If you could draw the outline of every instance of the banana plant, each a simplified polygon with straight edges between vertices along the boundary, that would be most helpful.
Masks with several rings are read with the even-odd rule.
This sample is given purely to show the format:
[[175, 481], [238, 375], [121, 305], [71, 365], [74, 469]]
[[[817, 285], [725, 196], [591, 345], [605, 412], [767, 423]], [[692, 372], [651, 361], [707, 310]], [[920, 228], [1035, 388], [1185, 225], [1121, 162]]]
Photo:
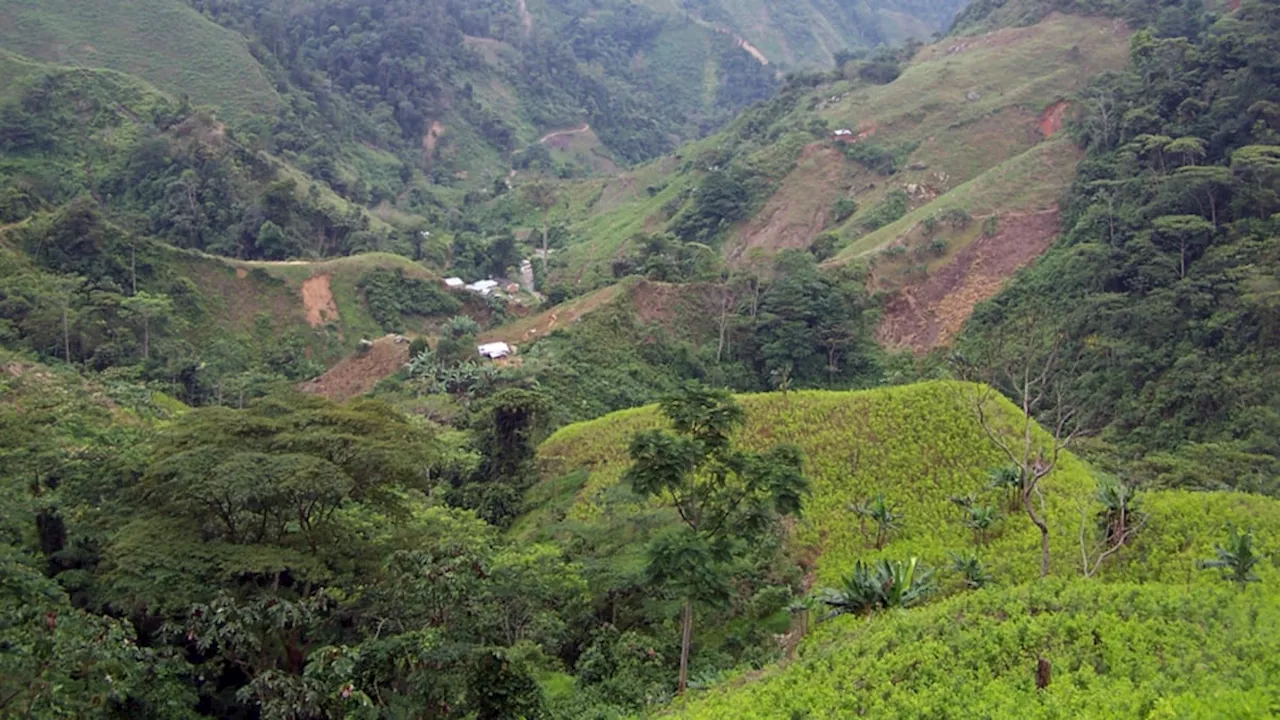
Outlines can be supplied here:
[[1219, 569], [1223, 578], [1243, 587], [1247, 583], [1258, 582], [1260, 578], [1252, 571], [1263, 558], [1253, 549], [1253, 536], [1251, 532], [1240, 533], [1236, 527], [1230, 527], [1226, 545], [1215, 545], [1217, 558], [1199, 563], [1203, 569]]

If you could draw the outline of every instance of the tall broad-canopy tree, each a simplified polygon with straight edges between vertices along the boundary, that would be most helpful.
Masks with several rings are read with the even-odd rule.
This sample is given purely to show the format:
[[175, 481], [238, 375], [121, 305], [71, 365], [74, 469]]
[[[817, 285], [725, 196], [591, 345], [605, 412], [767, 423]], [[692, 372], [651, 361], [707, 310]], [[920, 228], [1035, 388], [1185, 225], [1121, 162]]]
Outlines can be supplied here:
[[675, 511], [681, 522], [677, 527], [654, 538], [648, 548], [648, 574], [655, 583], [667, 588], [683, 602], [679, 692], [687, 687], [695, 604], [713, 604], [725, 601], [732, 593], [727, 583], [732, 561], [743, 552], [743, 545], [778, 530], [777, 521], [780, 515], [799, 515], [808, 486], [799, 449], [789, 445], [779, 445], [761, 454], [734, 448], [731, 435], [745, 422], [744, 412], [728, 392], [690, 383], [681, 391], [664, 399], [659, 406], [672, 428], [638, 433], [629, 445], [632, 464], [623, 477], [635, 493], [657, 499]]
[[542, 714], [545, 698], [533, 674], [566, 652], [587, 611], [586, 586], [577, 567], [552, 545], [510, 543], [494, 527], [465, 510], [447, 508], [430, 498], [447, 454], [434, 431], [377, 400], [358, 400], [343, 404], [298, 394], [273, 395], [239, 410], [215, 407], [186, 411], [162, 428], [114, 426], [112, 412], [82, 392], [64, 392], [56, 387], [0, 411], [0, 489], [13, 500], [0, 508], [0, 643], [21, 652], [0, 654], [0, 717], [259, 717], [275, 719], [362, 716], [524, 718]]

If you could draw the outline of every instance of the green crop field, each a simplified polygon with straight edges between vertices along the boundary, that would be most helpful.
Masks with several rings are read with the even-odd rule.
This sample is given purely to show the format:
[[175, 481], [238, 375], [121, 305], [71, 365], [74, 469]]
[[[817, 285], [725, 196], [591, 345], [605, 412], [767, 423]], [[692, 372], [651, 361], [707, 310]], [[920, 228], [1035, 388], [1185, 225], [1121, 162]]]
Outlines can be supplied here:
[[[1273, 587], [1186, 586], [1056, 580], [962, 595], [931, 606], [868, 619], [841, 618], [818, 626], [794, 662], [753, 679], [740, 677], [692, 699], [663, 717], [708, 720], [731, 717], [743, 720], [873, 717], [878, 718], [1250, 718], [1273, 717], [1280, 699], [1280, 601]], [[1037, 690], [1036, 671], [1041, 658], [1049, 663], [1051, 684]]]
[[[1241, 593], [1197, 565], [1211, 556], [1229, 524], [1252, 529], [1259, 549], [1270, 558], [1280, 549], [1280, 502], [1249, 494], [1152, 491], [1140, 496], [1145, 523], [1132, 544], [1113, 557], [1089, 580], [1081, 576], [1081, 523], [1092, 523], [1095, 472], [1068, 453], [1042, 486], [1053, 551], [1051, 578], [1037, 581], [1038, 535], [1020, 509], [1010, 511], [988, 485], [987, 471], [1002, 460], [974, 417], [975, 386], [947, 381], [860, 392], [795, 392], [738, 396], [748, 418], [738, 442], [757, 450], [783, 441], [803, 449], [813, 492], [787, 543], [794, 558], [809, 572], [814, 591], [837, 584], [856, 561], [915, 557], [941, 572], [944, 597], [922, 608], [819, 623], [790, 662], [725, 678], [671, 711], [676, 718], [989, 717], [1213, 717], [1217, 703], [1230, 703], [1240, 717], [1263, 716], [1279, 700], [1280, 600], [1272, 588], [1280, 573], [1271, 561], [1257, 568], [1263, 586]], [[660, 423], [654, 407], [624, 411], [558, 430], [538, 450], [544, 479], [526, 498], [533, 509], [512, 531], [524, 539], [556, 540], [592, 561], [621, 568], [640, 567], [645, 538], [671, 519], [618, 485], [631, 435]], [[880, 493], [897, 505], [906, 520], [879, 551], [849, 505]], [[1004, 515], [986, 544], [980, 545], [950, 498], [971, 493], [1002, 508]], [[963, 593], [946, 569], [951, 553], [976, 552], [995, 580], [980, 592]], [[1045, 657], [1054, 669], [1049, 692], [1036, 692], [1036, 658]], [[1019, 411], [1001, 397], [995, 423], [1011, 432]]]
[[[950, 497], [987, 491], [989, 470], [1003, 462], [1000, 453], [985, 436], [972, 411], [976, 386], [946, 381], [858, 392], [805, 391], [738, 396], [749, 418], [740, 439], [749, 448], [760, 449], [779, 442], [796, 443], [804, 452], [814, 491], [790, 544], [814, 556], [819, 583], [834, 583], [858, 560], [915, 556], [936, 567], [946, 563], [949, 552], [973, 549], [974, 542]], [[539, 454], [548, 482], [531, 490], [529, 501], [534, 509], [521, 525], [521, 532], [554, 536], [580, 524], [629, 522], [648, 513], [639, 499], [614, 489], [628, 462], [626, 447], [632, 435], [659, 422], [653, 407], [623, 411], [561, 429], [541, 445]], [[1156, 534], [1145, 537], [1126, 561], [1132, 567], [1144, 567], [1143, 580], [1186, 581], [1190, 560], [1208, 555], [1227, 520], [1263, 521], [1274, 530], [1264, 537], [1270, 545], [1280, 545], [1280, 504], [1261, 498], [1219, 494], [1152, 493], [1152, 525]], [[1097, 484], [1088, 467], [1068, 453], [1044, 486], [1044, 498], [1055, 534], [1054, 574], [1070, 577], [1080, 572], [1078, 535], [1081, 507], [1087, 504]], [[1035, 577], [1039, 536], [1018, 510], [1002, 520], [988, 547], [979, 549], [995, 576], [1006, 582], [1020, 582]], [[849, 505], [882, 493], [905, 513], [904, 528], [880, 551], [871, 547]], [[558, 478], [586, 469], [590, 476], [570, 493]], [[1010, 428], [1018, 415], [1013, 405], [999, 398], [999, 420]], [[1195, 527], [1185, 527], [1179, 518], [1191, 502], [1198, 502]]]
[[179, 0], [128, 0], [108, 3], [73, 0], [0, 0], [0, 47], [27, 56], [64, 65], [107, 68], [136, 75], [175, 97], [189, 96], [194, 104], [215, 106], [224, 120], [237, 121], [274, 112], [281, 102], [264, 71], [250, 54], [245, 39], [213, 23]]

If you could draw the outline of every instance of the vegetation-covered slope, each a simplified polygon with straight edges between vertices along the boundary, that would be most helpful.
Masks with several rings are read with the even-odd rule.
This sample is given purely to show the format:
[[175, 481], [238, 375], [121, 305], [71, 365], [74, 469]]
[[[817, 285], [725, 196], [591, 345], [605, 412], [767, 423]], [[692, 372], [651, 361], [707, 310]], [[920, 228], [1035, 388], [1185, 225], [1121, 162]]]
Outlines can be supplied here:
[[[949, 498], [988, 492], [991, 469], [1007, 461], [983, 433], [974, 409], [977, 386], [951, 382], [937, 382], [858, 392], [801, 391], [740, 396], [748, 418], [740, 440], [749, 448], [762, 448], [777, 442], [793, 443], [804, 451], [813, 493], [790, 541], [823, 583], [832, 584], [859, 559], [915, 555], [935, 566], [946, 565], [948, 552], [973, 547], [974, 536]], [[615, 484], [630, 461], [625, 451], [633, 433], [659, 423], [653, 407], [625, 411], [561, 429], [538, 448], [544, 476], [554, 479], [529, 491], [534, 510], [519, 527], [535, 536], [600, 537], [603, 526], [615, 528], [619, 536], [630, 537], [624, 527], [649, 513], [643, 502]], [[1175, 493], [1152, 498], [1151, 570], [1142, 580], [1185, 581], [1196, 557], [1210, 552], [1224, 521], [1272, 527], [1280, 505], [1260, 498]], [[1065, 576], [1079, 574], [1080, 505], [1088, 506], [1096, 481], [1084, 465], [1069, 456], [1046, 482], [1045, 498], [1057, 547], [1053, 572]], [[1006, 519], [981, 555], [1003, 582], [1026, 580], [1035, 574], [1039, 535], [1016, 513]], [[851, 506], [882, 494], [899, 506], [905, 518], [901, 529], [883, 549], [875, 549]], [[1014, 426], [1017, 410], [1001, 399], [998, 417], [1007, 430]], [[1194, 504], [1201, 508], [1194, 526], [1184, 526], [1179, 516]], [[626, 556], [640, 550], [631, 540], [608, 546]], [[1132, 554], [1121, 561], [1144, 566], [1142, 542]], [[1279, 527], [1265, 531], [1268, 545], [1280, 540]], [[1155, 540], [1167, 533], [1181, 544]], [[576, 484], [560, 478], [579, 472]]]
[[[788, 530], [788, 557], [804, 574], [796, 593], [837, 586], [858, 561], [915, 557], [932, 568], [947, 568], [956, 555], [975, 554], [985, 567], [987, 591], [939, 601], [937, 606], [821, 625], [800, 647], [796, 660], [745, 675], [731, 674], [672, 713], [692, 717], [845, 717], [863, 714], [907, 717], [953, 712], [956, 693], [974, 694], [979, 711], [1004, 717], [1016, 707], [1036, 717], [1162, 712], [1203, 717], [1216, 700], [1247, 717], [1275, 701], [1268, 649], [1249, 640], [1277, 622], [1274, 564], [1256, 566], [1263, 586], [1243, 596], [1199, 566], [1223, 540], [1228, 525], [1252, 529], [1261, 556], [1280, 548], [1280, 505], [1268, 498], [1230, 493], [1148, 492], [1140, 494], [1141, 529], [1089, 579], [1082, 578], [1082, 551], [1093, 575], [1097, 551], [1093, 544], [1098, 479], [1080, 462], [1066, 456], [1041, 489], [1053, 547], [1052, 580], [1031, 580], [1037, 575], [1038, 535], [1025, 516], [990, 485], [989, 470], [1006, 461], [983, 432], [973, 409], [976, 387], [957, 383], [934, 383], [858, 393], [793, 392], [740, 397], [748, 419], [738, 441], [757, 451], [783, 441], [801, 448], [812, 487], [803, 518]], [[675, 515], [634, 495], [618, 479], [630, 463], [626, 445], [635, 433], [661, 424], [653, 409], [644, 407], [561, 429], [538, 449], [545, 480], [526, 498], [533, 509], [512, 531], [520, 538], [555, 540], [582, 564], [593, 591], [624, 600], [644, 584], [645, 542], [660, 535]], [[888, 499], [900, 517], [882, 543], [873, 521], [854, 510], [879, 494]], [[979, 537], [954, 499], [972, 494], [975, 504], [991, 503], [1001, 517]], [[695, 654], [694, 676], [714, 677], [725, 636], [713, 632]], [[732, 611], [709, 611], [699, 622], [715, 624], [757, 611], [758, 596], [733, 602]], [[1000, 400], [996, 424], [1014, 432], [1018, 411]], [[1043, 658], [1051, 669], [1049, 690], [1037, 693], [1037, 660]], [[943, 572], [943, 593], [964, 592], [960, 576]], [[811, 610], [815, 621], [826, 612], [820, 603]]]
[[[1276, 223], [1280, 177], [1280, 81], [1274, 48], [1280, 47], [1280, 18], [1274, 2], [1246, 2], [1219, 16], [1169, 9], [1152, 28], [1133, 37], [1130, 68], [1095, 81], [1084, 93], [1077, 136], [1088, 151], [1068, 195], [1063, 221], [1066, 232], [1042, 260], [976, 313], [956, 345], [961, 353], [979, 366], [995, 368], [1020, 336], [1039, 338], [1021, 353], [1062, 356], [1066, 402], [1093, 416], [1103, 438], [1098, 448], [1134, 476], [1179, 486], [1232, 487], [1274, 494], [1279, 476], [1280, 392], [1275, 371], [1280, 226]], [[1052, 331], [1042, 336], [1024, 332], [1032, 327]]]
[[[841, 618], [821, 626], [790, 664], [748, 679], [738, 678], [693, 699], [667, 716], [686, 718], [735, 718], [962, 717], [1058, 718], [1063, 717], [1246, 718], [1269, 717], [1280, 698], [1276, 661], [1280, 602], [1273, 587], [1257, 587], [1242, 591], [1226, 586], [1144, 585], [1076, 580], [983, 590], [922, 608], [869, 619]], [[1047, 687], [1037, 688], [1037, 667], [1048, 662]]]
[[68, 0], [6, 0], [0, 3], [0, 48], [36, 59], [67, 66], [111, 69], [136, 76], [175, 97], [187, 96], [194, 102], [216, 107], [224, 120], [243, 123], [272, 117], [281, 107], [281, 101], [267, 73], [254, 58], [244, 37], [215, 24], [185, 3], [168, 0], [121, 0], [116, 2], [87, 4]]
[[[879, 275], [888, 290], [903, 283], [903, 269], [946, 266], [974, 240], [974, 234], [944, 229], [936, 238], [939, 251], [908, 235], [928, 218], [947, 219], [949, 210], [978, 218], [1050, 210], [1070, 180], [1078, 157], [1068, 142], [1044, 143], [1061, 128], [1069, 100], [1092, 74], [1123, 65], [1128, 32], [1123, 24], [1107, 19], [1054, 14], [1032, 27], [1003, 29], [979, 38], [951, 37], [906, 57], [854, 60], [832, 75], [795, 78], [779, 98], [746, 114], [721, 134], [681, 150], [679, 162], [666, 161], [638, 169], [615, 180], [590, 182], [568, 193], [564, 217], [572, 233], [586, 241], [566, 246], [552, 262], [553, 275], [578, 286], [602, 282], [612, 263], [634, 250], [633, 236], [667, 230], [683, 240], [709, 244], [720, 250], [731, 264], [765, 263], [782, 248], [808, 248], [820, 235], [830, 232], [841, 262], [867, 258], [870, 252], [900, 243], [913, 260], [907, 267], [888, 267]], [[698, 193], [712, 193], [718, 205], [694, 197]]]

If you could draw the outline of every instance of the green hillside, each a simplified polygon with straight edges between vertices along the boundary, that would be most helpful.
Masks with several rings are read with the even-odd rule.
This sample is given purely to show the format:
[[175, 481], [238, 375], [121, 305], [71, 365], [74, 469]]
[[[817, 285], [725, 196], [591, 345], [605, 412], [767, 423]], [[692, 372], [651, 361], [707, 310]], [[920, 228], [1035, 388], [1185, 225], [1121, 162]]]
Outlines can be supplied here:
[[[792, 443], [803, 449], [814, 492], [789, 542], [815, 570], [818, 583], [833, 584], [859, 559], [917, 556], [934, 566], [946, 565], [947, 553], [972, 546], [973, 537], [950, 498], [988, 491], [988, 471], [1006, 461], [983, 434], [972, 405], [978, 387], [950, 381], [858, 392], [803, 391], [740, 396], [748, 418], [740, 439], [746, 447], [760, 449], [779, 442]], [[613, 527], [618, 535], [632, 537], [628, 524], [641, 521], [648, 514], [644, 503], [614, 488], [629, 462], [625, 449], [633, 433], [658, 425], [653, 407], [624, 411], [561, 429], [539, 447], [539, 461], [549, 481], [529, 492], [534, 511], [522, 520], [516, 534], [563, 539], [595, 535], [594, 523]], [[1117, 574], [1154, 582], [1186, 581], [1194, 559], [1210, 553], [1224, 522], [1233, 521], [1262, 528], [1266, 544], [1280, 542], [1276, 502], [1243, 496], [1152, 493], [1146, 510], [1152, 514], [1152, 534], [1140, 540], [1133, 554], [1121, 556], [1126, 569]], [[1097, 481], [1085, 465], [1069, 455], [1046, 481], [1044, 497], [1057, 545], [1053, 573], [1069, 578], [1079, 573], [1078, 536], [1081, 504], [1088, 506]], [[1020, 583], [1035, 576], [1039, 535], [1016, 513], [1005, 520], [982, 557], [1003, 583]], [[849, 505], [883, 494], [899, 505], [906, 518], [901, 532], [881, 550], [871, 549]], [[1017, 410], [1001, 398], [998, 402], [1000, 423], [1015, 427]], [[626, 557], [641, 552], [634, 540], [612, 547]]]
[[[898, 241], [924, 219], [958, 209], [974, 216], [1041, 211], [1054, 206], [1073, 175], [1079, 157], [1069, 140], [1045, 141], [1061, 127], [1069, 100], [1092, 75], [1125, 64], [1128, 32], [1108, 19], [1054, 14], [1029, 28], [1006, 28], [983, 37], [945, 39], [898, 61], [850, 61], [840, 72], [794, 81], [777, 99], [750, 112], [721, 133], [681, 149], [678, 161], [664, 160], [642, 166], [615, 179], [589, 182], [567, 189], [563, 220], [582, 242], [568, 245], [551, 266], [576, 288], [606, 282], [610, 263], [628, 251], [627, 243], [636, 235], [668, 231], [684, 240], [701, 242], [719, 250], [730, 265], [765, 264], [783, 248], [808, 248], [821, 233], [833, 233], [843, 262]], [[700, 217], [713, 217], [693, 197], [722, 178], [741, 196], [721, 223], [704, 229]], [[872, 70], [886, 63], [895, 70], [890, 82], [872, 82]], [[945, 266], [965, 245], [956, 242], [932, 262]], [[852, 130], [857, 137], [832, 136], [836, 130]], [[849, 212], [836, 212], [839, 203], [851, 203]]]
[[[845, 717], [863, 714], [903, 717], [946, 713], [958, 695], [974, 696], [973, 710], [1004, 718], [1016, 708], [1037, 718], [1063, 714], [1205, 716], [1216, 698], [1248, 718], [1277, 698], [1269, 647], [1254, 643], [1280, 620], [1275, 592], [1276, 568], [1270, 561], [1257, 568], [1264, 585], [1241, 596], [1198, 565], [1223, 539], [1227, 524], [1254, 529], [1259, 551], [1268, 554], [1280, 547], [1280, 504], [1269, 498], [1228, 493], [1144, 492], [1139, 500], [1145, 522], [1130, 545], [1108, 560], [1094, 579], [1082, 579], [1080, 537], [1092, 526], [1098, 478], [1070, 455], [1044, 482], [1043, 503], [1052, 532], [1052, 580], [1037, 580], [1038, 535], [1020, 509], [1009, 510], [989, 484], [988, 471], [1003, 459], [978, 425], [972, 403], [978, 387], [940, 382], [856, 393], [798, 392], [740, 396], [748, 419], [738, 441], [756, 451], [783, 441], [801, 448], [812, 487], [803, 519], [786, 533], [787, 557], [804, 575], [798, 593], [837, 585], [858, 561], [914, 557], [942, 572], [943, 595], [959, 594], [920, 609], [818, 624], [791, 660], [756, 671], [716, 674], [724, 636], [713, 632], [695, 654], [694, 673], [719, 680], [670, 713], [681, 717]], [[582, 563], [594, 593], [625, 598], [642, 579], [645, 543], [675, 518], [617, 486], [632, 434], [659, 425], [653, 408], [642, 408], [563, 428], [541, 445], [538, 456], [545, 480], [526, 497], [533, 509], [512, 531], [524, 540], [555, 540]], [[883, 493], [902, 515], [901, 524], [881, 550], [851, 506]], [[990, 539], [980, 544], [953, 499], [970, 493], [1003, 509]], [[958, 577], [946, 572], [953, 554], [976, 553], [991, 576], [991, 587], [965, 595]], [[1035, 688], [1036, 657], [1046, 657], [1053, 666], [1053, 687], [1039, 694]], [[698, 621], [718, 625], [749, 611], [746, 599], [731, 612], [710, 611]], [[1000, 398], [997, 423], [1014, 433], [1017, 410]], [[825, 612], [820, 603], [810, 611], [815, 623]]]
[[[726, 681], [725, 686], [700, 693], [663, 717], [760, 720], [767, 718], [928, 717], [1063, 717], [1256, 718], [1273, 715], [1280, 693], [1276, 680], [1276, 643], [1280, 606], [1273, 588], [1188, 587], [1181, 585], [1056, 581], [1005, 589], [983, 590], [920, 609], [864, 620], [845, 617], [822, 625], [789, 665]], [[1051, 663], [1051, 683], [1038, 690], [1035, 673], [1041, 658]]]
[[247, 40], [200, 15], [187, 4], [176, 0], [122, 0], [106, 3], [84, 3], [73, 0], [5, 0], [0, 3], [0, 48], [60, 65], [112, 69], [137, 76], [176, 98], [186, 96], [194, 103], [214, 106], [224, 120], [240, 123], [275, 114], [283, 104], [268, 75], [250, 53]]

